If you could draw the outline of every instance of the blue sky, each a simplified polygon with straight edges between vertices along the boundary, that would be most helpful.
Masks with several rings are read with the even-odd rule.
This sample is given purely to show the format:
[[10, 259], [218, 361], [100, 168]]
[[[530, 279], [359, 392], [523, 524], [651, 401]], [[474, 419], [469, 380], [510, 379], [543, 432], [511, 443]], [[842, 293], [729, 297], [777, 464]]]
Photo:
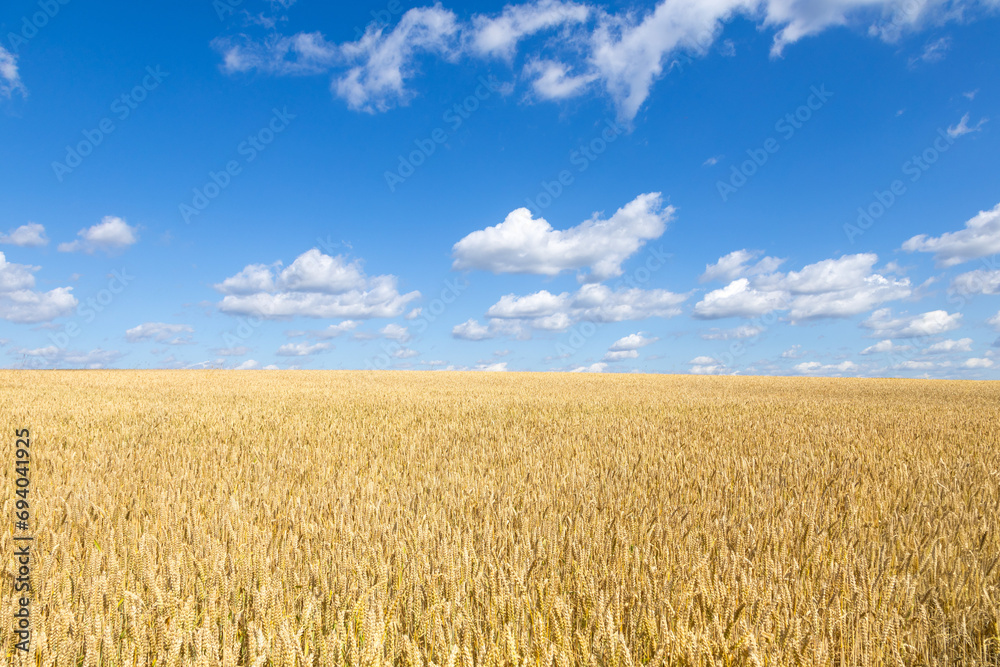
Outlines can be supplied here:
[[997, 187], [1000, 5], [995, 2], [737, 0], [589, 3], [557, 2], [435, 4], [209, 0], [153, 7], [135, 3], [7, 2], [0, 12], [0, 253], [0, 360], [14, 368], [375, 368], [1000, 378], [1000, 191]]

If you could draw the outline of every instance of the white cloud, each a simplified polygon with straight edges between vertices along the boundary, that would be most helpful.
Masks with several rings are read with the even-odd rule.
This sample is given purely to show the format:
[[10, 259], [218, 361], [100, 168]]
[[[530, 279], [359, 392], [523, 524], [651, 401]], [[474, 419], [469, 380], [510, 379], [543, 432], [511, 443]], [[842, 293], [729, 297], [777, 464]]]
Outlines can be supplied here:
[[479, 364], [472, 370], [491, 372], [504, 372], [508, 371], [508, 366], [507, 362], [495, 362], [497, 363], [485, 364]]
[[538, 32], [562, 25], [586, 22], [591, 12], [590, 7], [572, 2], [562, 2], [558, 0], [538, 0], [518, 5], [507, 5], [499, 16], [476, 15], [473, 17], [470, 41], [473, 52], [482, 55], [498, 56], [508, 59], [512, 58], [519, 41]]
[[782, 352], [781, 357], [785, 359], [796, 359], [801, 358], [806, 355], [802, 350], [802, 344], [794, 344], [788, 349]]
[[647, 241], [661, 236], [674, 212], [673, 206], [663, 206], [661, 193], [640, 194], [605, 221], [596, 214], [590, 219], [566, 230], [556, 230], [543, 218], [533, 218], [528, 208], [515, 209], [501, 224], [472, 232], [453, 246], [453, 269], [476, 269], [499, 273], [522, 273], [554, 276], [565, 270], [590, 268], [590, 279], [601, 280], [622, 274], [621, 263], [639, 250]]
[[631, 349], [633, 350], [623, 350], [613, 351], [609, 350], [602, 359], [603, 362], [616, 362], [625, 360], [638, 358], [639, 354], [637, 350]]
[[219, 304], [220, 311], [230, 314], [251, 315], [268, 319], [274, 319], [298, 316], [335, 319], [392, 318], [402, 314], [410, 302], [421, 295], [416, 291], [401, 295], [397, 289], [397, 279], [394, 275], [366, 276], [357, 262], [347, 262], [342, 256], [330, 257], [313, 248], [301, 255], [288, 267], [276, 274], [278, 264], [269, 266], [260, 264], [250, 265], [215, 286], [218, 291], [226, 295]]
[[72, 242], [61, 243], [57, 248], [59, 252], [75, 252], [80, 251], [91, 254], [99, 250], [109, 253], [126, 248], [138, 241], [136, 234], [137, 228], [128, 225], [124, 219], [114, 216], [105, 216], [100, 223], [88, 228], [83, 229], [78, 232], [79, 239]]
[[931, 345], [923, 350], [923, 354], [933, 354], [957, 352], [971, 352], [971, 346], [974, 341], [970, 338], [963, 338], [958, 340], [948, 339]]
[[524, 69], [525, 76], [532, 78], [532, 88], [538, 97], [545, 100], [554, 100], [570, 98], [581, 94], [586, 90], [587, 86], [595, 80], [597, 74], [572, 74], [568, 66], [563, 63], [549, 60], [536, 60], [527, 64]]
[[980, 131], [983, 125], [988, 122], [988, 118], [981, 118], [973, 127], [968, 125], [970, 114], [966, 113], [955, 126], [949, 126], [946, 130], [948, 136], [954, 139], [971, 133]]
[[944, 57], [951, 45], [950, 37], [946, 36], [926, 43], [920, 55], [909, 60], [911, 67], [919, 61], [930, 63], [940, 62]]
[[[219, 39], [212, 43], [223, 56], [223, 69], [231, 73], [255, 70], [281, 75], [320, 73], [337, 67], [331, 89], [352, 108], [371, 112], [383, 111], [408, 100], [413, 93], [405, 87], [416, 72], [418, 55], [430, 53], [454, 62], [466, 57], [498, 56], [512, 63], [520, 50], [526, 62], [546, 62], [542, 67], [529, 67], [524, 73], [540, 98], [562, 99], [597, 81], [615, 105], [619, 119], [631, 122], [646, 102], [655, 83], [681, 56], [707, 54], [728, 21], [738, 14], [776, 32], [771, 52], [776, 58], [790, 44], [835, 26], [866, 28], [869, 35], [891, 42], [908, 32], [954, 20], [968, 21], [997, 9], [997, 0], [808, 0], [716, 0], [692, 1], [662, 0], [649, 11], [625, 7], [615, 14], [598, 5], [548, 0], [507, 5], [500, 14], [473, 14], [465, 23], [439, 4], [407, 11], [392, 29], [372, 25], [358, 41], [338, 45], [327, 42], [319, 33], [299, 33], [289, 38], [275, 34], [261, 41]], [[930, 42], [921, 57], [932, 60], [943, 51], [944, 41]], [[544, 31], [553, 32], [548, 40], [525, 40]], [[722, 53], [732, 55], [732, 46], [723, 41]]]
[[958, 313], [950, 314], [943, 310], [936, 310], [917, 315], [893, 318], [890, 309], [886, 308], [875, 311], [866, 321], [862, 322], [862, 326], [871, 329], [873, 337], [895, 339], [939, 335], [958, 328], [961, 324], [962, 314]]
[[967, 272], [959, 275], [954, 278], [951, 284], [951, 289], [960, 294], [981, 294], [985, 295], [994, 294], [1000, 294], [1000, 270], [992, 270], [978, 269], [973, 271]]
[[234, 367], [235, 370], [250, 370], [259, 368], [260, 364], [256, 360], [250, 359], [245, 361]]
[[625, 351], [636, 350], [658, 341], [657, 337], [648, 338], [644, 336], [643, 332], [638, 332], [619, 339], [612, 344], [609, 348], [610, 351]]
[[699, 334], [702, 339], [707, 340], [720, 340], [724, 341], [731, 340], [741, 340], [755, 337], [761, 334], [765, 330], [761, 327], [750, 325], [742, 325], [731, 329], [721, 329], [713, 328]]
[[276, 289], [301, 292], [317, 292], [333, 294], [341, 293], [351, 289], [363, 281], [363, 274], [358, 261], [349, 262], [341, 255], [333, 257], [324, 254], [317, 249], [313, 248], [296, 258], [292, 264], [278, 274]]
[[751, 288], [749, 279], [742, 278], [732, 282], [727, 286], [708, 293], [695, 305], [694, 316], [703, 319], [712, 319], [738, 316], [750, 318], [759, 316], [775, 310], [787, 307], [787, 296], [779, 291], [762, 291]]
[[410, 335], [407, 327], [399, 325], [395, 323], [389, 323], [378, 332], [384, 337], [402, 343], [404, 343], [410, 340]]
[[862, 350], [860, 354], [865, 355], [899, 352], [912, 349], [911, 346], [905, 345], [897, 345], [890, 339], [885, 339], [877, 343]]
[[820, 362], [812, 361], [797, 364], [793, 367], [797, 372], [805, 374], [813, 374], [834, 375], [859, 371], [860, 367], [852, 361], [845, 361], [838, 364], [823, 364]]
[[988, 324], [992, 327], [998, 331], [1000, 331], [1000, 310], [998, 313], [987, 320], [987, 324]]
[[481, 324], [476, 319], [470, 319], [463, 323], [455, 326], [452, 328], [452, 336], [459, 339], [475, 341], [487, 340], [496, 336], [496, 332], [492, 330], [488, 326]]
[[78, 301], [72, 294], [72, 287], [59, 287], [46, 292], [34, 292], [35, 280], [34, 274], [40, 267], [7, 262], [4, 252], [0, 252], [0, 318], [17, 323], [30, 323], [47, 322], [57, 317], [70, 314], [76, 309]]
[[[893, 280], [873, 271], [878, 255], [866, 253], [825, 260], [805, 266], [799, 271], [765, 273], [735, 280], [725, 287], [708, 293], [694, 308], [695, 317], [706, 319], [729, 317], [756, 317], [778, 310], [787, 310], [790, 321], [845, 317], [861, 314], [884, 302], [904, 298], [911, 294], [909, 279]], [[741, 271], [748, 256], [732, 253], [718, 263], [720, 276], [732, 271]]]
[[313, 344], [303, 343], [289, 343], [280, 346], [276, 354], [280, 356], [306, 356], [313, 355], [332, 348], [329, 343], [321, 342]]
[[412, 94], [405, 89], [405, 81], [414, 75], [413, 59], [419, 52], [432, 52], [446, 55], [454, 50], [453, 39], [458, 31], [455, 14], [436, 4], [434, 7], [416, 8], [408, 10], [393, 29], [388, 32], [383, 28], [372, 25], [358, 41], [342, 45], [339, 52], [349, 62], [358, 63], [334, 81], [332, 88], [339, 97], [344, 98], [350, 108], [367, 112], [384, 111], [398, 104], [405, 104]]
[[939, 266], [949, 267], [971, 260], [1000, 252], [1000, 203], [988, 211], [981, 211], [965, 223], [965, 228], [956, 232], [949, 232], [937, 237], [930, 237], [924, 234], [912, 237], [902, 245], [903, 250], [910, 252], [928, 252], [935, 253], [935, 261]]
[[38, 223], [28, 223], [17, 228], [6, 234], [0, 234], [0, 244], [6, 244], [23, 247], [36, 247], [48, 245], [49, 240], [46, 236], [44, 226]]
[[748, 267], [747, 263], [761, 255], [761, 251], [750, 251], [742, 249], [730, 253], [720, 258], [715, 264], [707, 265], [705, 271], [700, 278], [700, 282], [718, 281], [729, 282], [745, 277], [774, 272], [785, 260], [772, 257], [764, 257], [753, 265]]
[[604, 362], [599, 362], [588, 365], [590, 366], [582, 366], [571, 369], [570, 372], [579, 373], [602, 373], [607, 368], [608, 364]]
[[961, 367], [968, 369], [984, 369], [993, 367], [994, 363], [991, 359], [985, 358], [970, 358], [962, 363]]
[[307, 33], [303, 32], [290, 36], [273, 35], [263, 42], [259, 43], [242, 38], [238, 42], [230, 39], [217, 39], [212, 42], [212, 46], [223, 55], [222, 69], [230, 74], [254, 70], [279, 75], [291, 75], [314, 74], [324, 72], [341, 58], [339, 47], [326, 41], [320, 32]]
[[14, 92], [19, 92], [22, 96], [26, 95], [26, 90], [20, 78], [17, 62], [17, 57], [0, 45], [0, 97], [11, 98]]
[[899, 363], [892, 366], [893, 370], [929, 370], [934, 368], [938, 365], [931, 361], [909, 360]]
[[563, 330], [579, 321], [589, 321], [601, 323], [640, 320], [652, 317], [673, 317], [680, 313], [679, 305], [688, 297], [661, 289], [645, 290], [634, 288], [613, 290], [605, 285], [587, 284], [574, 293], [552, 294], [545, 290], [524, 296], [506, 295], [488, 309], [487, 316], [495, 319], [518, 320], [536, 329]]
[[314, 339], [320, 339], [322, 340], [334, 338], [353, 330], [359, 326], [359, 322], [352, 320], [345, 320], [337, 324], [330, 324], [326, 329], [295, 332], [289, 332], [289, 337], [304, 335]]
[[95, 369], [104, 367], [115, 362], [123, 356], [121, 352], [99, 348], [86, 352], [61, 348], [54, 345], [41, 348], [16, 350], [16, 354], [32, 358], [37, 362], [53, 368], [80, 367]]
[[126, 331], [126, 340], [131, 343], [147, 340], [152, 340], [173, 345], [191, 343], [190, 338], [181, 336], [180, 334], [193, 332], [193, 328], [189, 325], [179, 324], [171, 324], [159, 322], [147, 322], [139, 325]]
[[735, 12], [752, 10], [754, 4], [749, 0], [713, 0], [702, 2], [675, 2], [666, 0], [659, 3], [652, 12], [638, 20], [631, 13], [619, 15], [603, 14], [591, 38], [590, 62], [601, 76], [606, 90], [617, 106], [619, 117], [626, 120], [633, 119], [648, 97], [654, 81], [659, 78], [671, 54], [681, 51], [702, 53], [711, 45], [721, 28], [721, 23]]
[[714, 375], [723, 374], [729, 372], [728, 368], [713, 357], [703, 355], [694, 358], [688, 362], [690, 373], [698, 375]]

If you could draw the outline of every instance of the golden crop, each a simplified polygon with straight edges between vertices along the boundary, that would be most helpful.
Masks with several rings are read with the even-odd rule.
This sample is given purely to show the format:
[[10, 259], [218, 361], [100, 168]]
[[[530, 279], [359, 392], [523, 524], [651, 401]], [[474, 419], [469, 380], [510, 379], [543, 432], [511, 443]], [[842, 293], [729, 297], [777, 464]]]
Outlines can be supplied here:
[[22, 664], [12, 649], [14, 429], [32, 429], [32, 533], [36, 534], [30, 665], [405, 665], [413, 667], [707, 665], [1000, 665], [1000, 383], [624, 375], [219, 371], [29, 372], [0, 372], [4, 532], [0, 627], [7, 664]]

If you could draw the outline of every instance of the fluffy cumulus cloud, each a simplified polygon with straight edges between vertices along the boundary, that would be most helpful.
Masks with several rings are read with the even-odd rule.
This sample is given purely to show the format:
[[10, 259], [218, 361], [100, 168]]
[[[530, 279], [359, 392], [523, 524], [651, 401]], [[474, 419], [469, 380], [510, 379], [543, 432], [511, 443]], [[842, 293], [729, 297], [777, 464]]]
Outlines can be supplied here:
[[147, 322], [139, 325], [126, 331], [126, 340], [131, 343], [151, 340], [157, 342], [178, 345], [190, 343], [190, 337], [182, 335], [188, 333], [192, 333], [193, 329], [190, 325], [155, 322]]
[[695, 317], [706, 319], [730, 317], [743, 317], [750, 318], [760, 316], [775, 310], [786, 307], [787, 295], [779, 291], [770, 291], [758, 290], [750, 286], [750, 281], [746, 278], [741, 278], [722, 288], [707, 293], [695, 306], [694, 311]]
[[404, 343], [409, 341], [411, 337], [407, 327], [394, 323], [388, 324], [379, 331], [380, 335], [390, 340], [396, 341], [400, 343]]
[[75, 311], [78, 304], [77, 299], [73, 296], [71, 287], [60, 287], [44, 292], [34, 291], [35, 279], [34, 274], [40, 267], [8, 262], [4, 254], [0, 251], [0, 318], [17, 323], [33, 323], [46, 322], [61, 316], [68, 315]]
[[498, 273], [522, 273], [554, 276], [564, 271], [590, 269], [588, 279], [599, 281], [622, 274], [621, 263], [635, 253], [649, 240], [660, 238], [674, 213], [674, 207], [664, 206], [660, 192], [640, 195], [617, 211], [609, 219], [602, 219], [596, 213], [592, 218], [566, 230], [556, 230], [544, 218], [534, 218], [527, 208], [516, 209], [500, 224], [470, 233], [453, 246], [454, 269], [476, 269]]
[[453, 337], [464, 340], [477, 341], [490, 339], [495, 337], [496, 333], [488, 326], [480, 323], [474, 319], [470, 319], [465, 322], [453, 327], [452, 332]]
[[235, 315], [251, 315], [267, 319], [291, 318], [297, 316], [338, 319], [392, 318], [402, 315], [408, 304], [420, 296], [419, 291], [399, 294], [397, 277], [390, 275], [366, 276], [358, 261], [349, 261], [341, 255], [331, 257], [316, 249], [311, 249], [301, 255], [283, 270], [279, 262], [271, 265], [253, 264], [215, 285], [215, 289], [225, 295], [218, 307], [224, 313]]
[[47, 245], [49, 241], [45, 233], [44, 226], [38, 223], [29, 223], [16, 228], [6, 234], [0, 234], [0, 244], [5, 244], [23, 247], [38, 247]]
[[124, 219], [114, 216], [105, 216], [100, 223], [88, 228], [83, 229], [78, 232], [78, 239], [72, 242], [60, 243], [57, 249], [62, 252], [84, 252], [90, 254], [99, 251], [110, 253], [121, 250], [137, 243], [137, 228], [128, 225]]
[[893, 317], [890, 309], [884, 308], [876, 311], [862, 323], [863, 327], [870, 329], [873, 337], [888, 339], [896, 339], [915, 338], [940, 335], [961, 327], [962, 313], [956, 313], [950, 314], [944, 310], [936, 310], [917, 315]]
[[[318, 32], [302, 32], [289, 36], [278, 34], [271, 23], [266, 37], [219, 38], [213, 42], [226, 72], [235, 73], [255, 70], [282, 76], [332, 72], [332, 91], [355, 110], [384, 111], [409, 99], [414, 93], [407, 85], [415, 77], [421, 58], [431, 55], [455, 62], [495, 58], [513, 65], [519, 54], [527, 64], [519, 74], [541, 99], [562, 99], [592, 88], [607, 94], [622, 120], [632, 120], [649, 98], [652, 88], [681, 54], [701, 55], [709, 51], [729, 20], [740, 14], [775, 32], [771, 56], [781, 56], [789, 45], [834, 26], [848, 26], [891, 43], [902, 34], [953, 20], [970, 20], [997, 9], [996, 0], [921, 0], [915, 3], [892, 0], [710, 0], [702, 2], [662, 0], [646, 11], [624, 8], [614, 13], [596, 4], [551, 0], [535, 0], [506, 5], [500, 12], [472, 14], [464, 20], [440, 4], [409, 9], [393, 27], [372, 25], [354, 42], [331, 44]], [[0, 92], [10, 90], [17, 73], [13, 58], [0, 50]], [[932, 55], [941, 57], [945, 49], [935, 48]]]
[[835, 259], [829, 259], [805, 266], [800, 271], [779, 272], [771, 270], [778, 260], [767, 257], [751, 267], [746, 262], [755, 256], [744, 251], [738, 251], [720, 259], [716, 264], [708, 266], [705, 274], [727, 278], [747, 271], [751, 277], [740, 277], [724, 287], [709, 292], [695, 305], [694, 316], [704, 319], [732, 317], [754, 318], [776, 311], [785, 311], [792, 322], [825, 318], [849, 317], [866, 312], [885, 302], [909, 297], [911, 290], [909, 279], [891, 279], [873, 270], [879, 257], [871, 253], [848, 255]]
[[979, 294], [987, 295], [992, 294], [1000, 294], [1000, 270], [978, 269], [955, 276], [951, 284], [951, 289], [958, 294], [970, 295]]
[[717, 281], [730, 282], [744, 277], [763, 274], [772, 273], [777, 269], [784, 260], [772, 257], [765, 257], [752, 264], [750, 262], [760, 256], [761, 252], [742, 249], [730, 253], [722, 257], [714, 264], [706, 265], [706, 269], [700, 278], [701, 282]]
[[17, 62], [17, 57], [2, 46], [0, 46], [0, 97], [5, 98], [9, 98], [16, 92], [23, 96], [26, 92], [20, 77]]
[[648, 337], [642, 332], [638, 332], [619, 339], [612, 344], [609, 348], [610, 351], [634, 351], [660, 340], [655, 337]]
[[935, 262], [942, 267], [950, 267], [970, 260], [988, 256], [1000, 252], [1000, 203], [989, 210], [980, 212], [965, 223], [964, 229], [954, 232], [947, 232], [936, 238], [923, 234], [910, 238], [901, 247], [908, 252], [923, 252], [934, 253]]
[[640, 320], [652, 317], [670, 318], [681, 313], [679, 306], [688, 296], [661, 289], [644, 290], [639, 288], [621, 288], [614, 290], [604, 285], [588, 284], [572, 293], [553, 294], [545, 290], [524, 296], [506, 295], [487, 310], [487, 317], [503, 320], [514, 320], [532, 328], [546, 330], [564, 330], [580, 320], [601, 323]]
[[986, 369], [994, 367], [994, 360], [987, 358], [969, 358], [962, 363], [960, 367], [967, 369]]

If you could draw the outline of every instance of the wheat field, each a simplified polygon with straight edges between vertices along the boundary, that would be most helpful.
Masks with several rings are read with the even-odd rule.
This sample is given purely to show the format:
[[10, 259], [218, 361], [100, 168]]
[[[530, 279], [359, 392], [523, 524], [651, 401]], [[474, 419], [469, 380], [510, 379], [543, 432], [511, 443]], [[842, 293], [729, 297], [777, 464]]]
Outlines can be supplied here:
[[[1000, 383], [925, 381], [562, 374], [212, 371], [2, 371], [4, 447], [4, 579], [0, 597], [5, 663], [41, 665], [403, 665], [415, 667], [709, 665], [1000, 665], [1000, 418]], [[14, 433], [30, 428], [33, 553], [30, 654], [14, 649]]]

